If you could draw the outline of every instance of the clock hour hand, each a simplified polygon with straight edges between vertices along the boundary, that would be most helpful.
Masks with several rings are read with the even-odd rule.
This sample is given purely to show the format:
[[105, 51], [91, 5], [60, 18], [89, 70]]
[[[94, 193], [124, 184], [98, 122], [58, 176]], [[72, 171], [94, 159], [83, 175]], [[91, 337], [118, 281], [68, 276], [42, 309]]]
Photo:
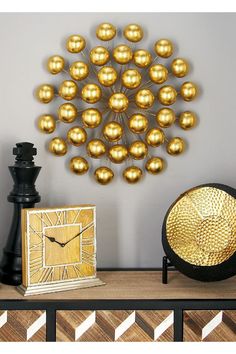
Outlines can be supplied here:
[[58, 241], [53, 237], [48, 236], [44, 234], [45, 237], [49, 239], [52, 243], [56, 243], [60, 245], [61, 247], [65, 247], [66, 243], [67, 244], [76, 238], [89, 228], [93, 225], [93, 222], [84, 228], [77, 234], [69, 240], [67, 242], [63, 243], [62, 243]]
[[52, 243], [56, 243], [60, 245], [62, 247], [66, 246], [65, 245], [65, 243], [62, 243], [58, 241], [53, 237], [48, 236], [44, 234], [45, 237], [49, 239]]
[[77, 234], [72, 238], [65, 243], [64, 242], [64, 246], [63, 247], [70, 242], [79, 236], [85, 231], [90, 228], [93, 224], [93, 222], [91, 223], [87, 226], [84, 228]]

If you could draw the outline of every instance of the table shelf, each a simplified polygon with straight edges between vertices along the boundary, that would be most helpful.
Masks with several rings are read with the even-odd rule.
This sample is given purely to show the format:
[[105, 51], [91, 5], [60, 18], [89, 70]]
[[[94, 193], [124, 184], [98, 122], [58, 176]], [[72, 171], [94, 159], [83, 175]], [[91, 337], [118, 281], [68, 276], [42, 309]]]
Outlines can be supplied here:
[[[169, 284], [162, 284], [161, 280], [162, 276], [160, 271], [102, 271], [98, 272], [98, 277], [107, 284], [98, 287], [24, 297], [13, 287], [0, 284], [0, 341], [20, 340], [25, 341], [31, 340], [64, 341], [138, 341], [200, 341], [236, 341], [236, 276], [220, 282], [208, 283], [203, 283], [188, 278], [176, 271], [169, 271]], [[15, 327], [15, 340], [13, 333]], [[22, 316], [24, 321], [19, 320]]]

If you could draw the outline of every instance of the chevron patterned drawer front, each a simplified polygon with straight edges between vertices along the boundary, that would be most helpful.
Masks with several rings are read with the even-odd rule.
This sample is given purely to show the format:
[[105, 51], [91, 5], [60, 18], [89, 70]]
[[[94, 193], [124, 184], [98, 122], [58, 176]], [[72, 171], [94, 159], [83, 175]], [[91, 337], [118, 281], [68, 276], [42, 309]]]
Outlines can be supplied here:
[[205, 310], [199, 310], [197, 311], [185, 311], [184, 316], [184, 341], [221, 341], [221, 342], [225, 341], [229, 342], [236, 341], [236, 311]]
[[77, 311], [57, 311], [57, 341], [61, 341], [104, 342], [110, 342], [114, 341], [121, 342], [134, 342], [169, 341], [173, 341], [173, 311], [151, 311], [147, 310], [143, 311], [108, 310], [102, 311]]
[[46, 341], [46, 314], [44, 311], [34, 310], [19, 310], [15, 311], [11, 310], [10, 311], [0, 311], [0, 342], [14, 342], [37, 341]]

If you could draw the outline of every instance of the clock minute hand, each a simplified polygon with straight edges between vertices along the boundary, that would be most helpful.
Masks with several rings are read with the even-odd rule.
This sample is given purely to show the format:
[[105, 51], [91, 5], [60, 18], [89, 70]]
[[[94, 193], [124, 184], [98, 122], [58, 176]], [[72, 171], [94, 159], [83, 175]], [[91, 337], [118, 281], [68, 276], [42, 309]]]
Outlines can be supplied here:
[[70, 242], [74, 239], [76, 238], [85, 231], [90, 228], [93, 224], [93, 222], [87, 226], [83, 229], [77, 234], [72, 238], [65, 243], [63, 244], [65, 245]]

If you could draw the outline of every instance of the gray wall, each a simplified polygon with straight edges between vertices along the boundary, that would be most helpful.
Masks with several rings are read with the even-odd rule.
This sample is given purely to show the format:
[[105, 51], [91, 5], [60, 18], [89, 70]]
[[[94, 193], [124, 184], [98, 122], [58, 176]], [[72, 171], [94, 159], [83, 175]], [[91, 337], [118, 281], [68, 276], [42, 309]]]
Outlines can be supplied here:
[[[12, 146], [19, 141], [33, 141], [38, 149], [37, 164], [43, 166], [37, 185], [42, 197], [41, 205], [60, 205], [82, 203], [93, 203], [97, 204], [98, 226], [97, 230], [98, 252], [98, 266], [103, 267], [155, 267], [161, 265], [162, 248], [161, 241], [161, 226], [164, 215], [171, 202], [182, 192], [191, 187], [206, 182], [221, 182], [236, 187], [235, 178], [236, 155], [235, 151], [236, 111], [235, 87], [236, 77], [235, 65], [236, 49], [235, 35], [236, 27], [236, 14], [120, 14], [116, 13], [98, 14], [88, 13], [84, 14], [0, 14], [0, 118], [1, 122], [0, 133], [0, 219], [1, 231], [0, 235], [1, 247], [4, 245], [12, 215], [12, 206], [5, 200], [13, 184], [6, 167], [14, 161], [11, 155]], [[162, 175], [154, 176], [147, 175], [140, 184], [133, 186], [128, 185], [118, 178], [110, 185], [103, 187], [95, 183], [91, 176], [76, 177], [65, 168], [69, 158], [55, 158], [46, 151], [46, 137], [39, 133], [34, 125], [37, 115], [54, 109], [37, 102], [33, 96], [33, 91], [38, 84], [45, 82], [57, 82], [57, 78], [50, 77], [44, 66], [47, 57], [55, 53], [61, 53], [70, 58], [63, 47], [66, 37], [75, 32], [94, 39], [96, 25], [104, 21], [110, 21], [120, 28], [133, 21], [143, 25], [146, 35], [144, 46], [150, 46], [157, 38], [166, 37], [172, 39], [176, 46], [176, 55], [186, 57], [192, 65], [190, 79], [198, 83], [201, 89], [201, 94], [195, 102], [188, 104], [182, 103], [177, 106], [177, 111], [183, 109], [194, 109], [201, 120], [195, 130], [184, 132], [177, 128], [172, 129], [171, 135], [177, 134], [187, 138], [188, 144], [187, 153], [175, 158], [168, 156], [160, 148], [160, 155], [168, 158], [168, 168]]]

